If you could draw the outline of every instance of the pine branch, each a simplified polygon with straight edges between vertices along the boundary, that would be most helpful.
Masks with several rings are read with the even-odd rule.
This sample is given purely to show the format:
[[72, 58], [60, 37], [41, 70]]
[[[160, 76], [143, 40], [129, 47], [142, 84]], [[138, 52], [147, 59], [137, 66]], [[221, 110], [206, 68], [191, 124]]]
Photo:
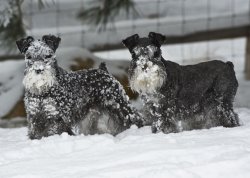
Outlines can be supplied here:
[[[21, 7], [24, 1], [25, 0], [8, 0], [5, 5], [7, 6], [1, 10], [3, 11], [0, 11], [0, 39], [1, 41], [0, 46], [8, 50], [6, 51], [9, 52], [16, 50], [16, 45], [15, 41], [25, 36], [26, 35], [26, 31], [25, 26], [23, 22], [23, 12]], [[39, 9], [42, 9], [49, 4], [46, 3], [45, 4], [43, 0], [38, 0], [38, 5]], [[53, 0], [51, 1], [54, 2]]]
[[8, 5], [8, 7], [2, 12], [1, 13], [2, 19], [0, 22], [0, 32], [1, 46], [9, 51], [9, 52], [16, 48], [15, 47], [15, 41], [20, 38], [26, 35], [26, 33], [24, 27], [22, 18], [23, 16], [21, 8], [21, 6], [23, 2], [23, 0], [9, 0]]
[[87, 9], [81, 9], [78, 14], [77, 17], [83, 21], [100, 27], [99, 31], [100, 30], [105, 30], [107, 26], [108, 23], [113, 23], [116, 16], [123, 10], [125, 10], [126, 14], [128, 15], [131, 9], [134, 13], [138, 14], [135, 8], [133, 7], [135, 6], [133, 1], [131, 0], [97, 0], [95, 1], [94, 2], [94, 6]]

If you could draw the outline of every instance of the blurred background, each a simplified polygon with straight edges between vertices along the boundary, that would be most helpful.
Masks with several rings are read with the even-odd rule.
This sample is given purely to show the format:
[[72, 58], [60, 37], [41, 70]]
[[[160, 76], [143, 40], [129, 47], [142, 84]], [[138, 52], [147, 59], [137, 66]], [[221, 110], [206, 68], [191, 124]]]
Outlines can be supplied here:
[[131, 56], [128, 51], [121, 43], [122, 39], [136, 33], [143, 37], [152, 31], [164, 34], [167, 38], [166, 44], [162, 46], [163, 58], [185, 65], [216, 59], [224, 61], [232, 61], [240, 84], [235, 101], [235, 107], [250, 107], [250, 0], [31, 0], [27, 1], [21, 0], [0, 0], [0, 127], [17, 127], [25, 125], [25, 113], [23, 99], [24, 90], [22, 84], [24, 65], [24, 57], [20, 55], [15, 45], [16, 40], [29, 35], [40, 38], [45, 34], [53, 34], [61, 37], [62, 41], [57, 53], [57, 59], [60, 66], [67, 70], [77, 70], [97, 67], [99, 63], [105, 61], [109, 70], [122, 84], [133, 102], [137, 103], [137, 94], [130, 90], [127, 75], [127, 70]]

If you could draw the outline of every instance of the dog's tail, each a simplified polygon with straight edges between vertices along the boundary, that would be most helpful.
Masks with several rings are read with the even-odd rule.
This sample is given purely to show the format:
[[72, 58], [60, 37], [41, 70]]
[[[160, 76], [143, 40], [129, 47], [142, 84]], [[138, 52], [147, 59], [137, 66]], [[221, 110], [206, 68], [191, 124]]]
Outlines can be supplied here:
[[232, 68], [234, 68], [234, 64], [232, 62], [229, 61], [225, 63], [230, 66]]
[[106, 66], [106, 63], [105, 62], [101, 62], [99, 66], [99, 70], [100, 69], [104, 71], [108, 72], [108, 70]]

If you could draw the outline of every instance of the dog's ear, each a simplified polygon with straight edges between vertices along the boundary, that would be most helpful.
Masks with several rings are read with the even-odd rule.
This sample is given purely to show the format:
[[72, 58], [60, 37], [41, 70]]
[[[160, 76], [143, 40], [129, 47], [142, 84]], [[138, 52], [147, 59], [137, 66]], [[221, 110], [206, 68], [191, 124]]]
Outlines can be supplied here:
[[57, 49], [61, 40], [61, 38], [59, 37], [57, 37], [53, 35], [44, 35], [42, 38], [43, 41], [55, 52]]
[[154, 43], [158, 46], [160, 47], [161, 45], [165, 43], [166, 39], [166, 36], [163, 35], [159, 33], [151, 32], [150, 32], [148, 36], [152, 41]]
[[131, 36], [126, 38], [127, 39], [122, 40], [122, 42], [124, 45], [126, 47], [130, 50], [132, 50], [133, 47], [137, 45], [135, 44], [137, 44], [139, 39], [139, 35], [137, 34], [135, 34]]
[[33, 43], [34, 39], [34, 38], [30, 36], [26, 37], [28, 38], [23, 38], [19, 40], [16, 41], [16, 44], [20, 52], [23, 54], [26, 52], [32, 41]]

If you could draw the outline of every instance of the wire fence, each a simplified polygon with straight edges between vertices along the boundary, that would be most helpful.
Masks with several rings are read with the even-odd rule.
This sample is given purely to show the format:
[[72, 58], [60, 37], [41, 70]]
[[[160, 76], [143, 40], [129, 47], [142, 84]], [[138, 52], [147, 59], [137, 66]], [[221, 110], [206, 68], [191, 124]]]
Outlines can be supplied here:
[[[114, 23], [106, 27], [106, 31], [99, 32], [96, 27], [88, 24], [76, 18], [77, 14], [80, 10], [90, 6], [97, 1], [85, 0], [55, 0], [51, 1], [47, 0], [43, 9], [38, 9], [37, 1], [34, 0], [30, 1], [26, 1], [24, 6], [25, 18], [29, 34], [40, 37], [45, 33], [51, 33], [60, 35], [63, 39], [62, 46], [78, 46], [94, 50], [104, 46], [111, 46], [115, 44], [120, 44], [121, 39], [138, 32], [141, 36], [146, 35], [151, 31], [159, 32], [169, 36], [183, 36], [191, 33], [207, 31], [208, 37], [206, 41], [199, 43], [205, 53], [203, 56], [208, 59], [216, 56], [219, 49], [214, 49], [214, 41], [209, 39], [209, 31], [224, 28], [233, 28], [243, 26], [250, 25], [250, 0], [187, 0], [134, 0], [137, 13], [128, 13], [122, 12], [116, 17]], [[228, 56], [231, 61], [239, 61], [239, 58], [244, 58], [245, 54], [244, 47], [239, 50], [239, 46], [244, 46], [245, 40], [238, 40], [233, 38], [224, 41], [220, 44], [226, 48], [224, 56]], [[197, 47], [191, 47], [198, 45], [192, 44], [186, 45], [179, 41], [177, 56], [184, 61], [190, 57], [190, 50], [196, 51], [201, 49]]]

